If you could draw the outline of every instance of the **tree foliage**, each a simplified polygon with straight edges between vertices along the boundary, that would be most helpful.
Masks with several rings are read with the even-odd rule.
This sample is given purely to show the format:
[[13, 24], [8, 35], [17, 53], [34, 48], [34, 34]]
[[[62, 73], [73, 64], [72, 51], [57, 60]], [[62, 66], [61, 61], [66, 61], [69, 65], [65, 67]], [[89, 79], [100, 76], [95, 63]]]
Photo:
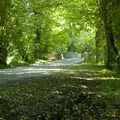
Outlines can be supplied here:
[[119, 14], [119, 5], [118, 7], [119, 2], [116, 0], [94, 0], [96, 1], [90, 0], [53, 0], [38, 0], [40, 1], [34, 0], [15, 0], [9, 1], [0, 1], [0, 26], [1, 24], [0, 31], [0, 41], [1, 45], [0, 56], [0, 64], [6, 64], [8, 58], [12, 59], [13, 63], [19, 61], [25, 61], [30, 63], [35, 61], [36, 59], [40, 59], [49, 54], [51, 54], [54, 52], [64, 53], [69, 51], [73, 51], [81, 53], [87, 61], [93, 61], [105, 63], [108, 66], [115, 65], [119, 64], [120, 59], [119, 54]]

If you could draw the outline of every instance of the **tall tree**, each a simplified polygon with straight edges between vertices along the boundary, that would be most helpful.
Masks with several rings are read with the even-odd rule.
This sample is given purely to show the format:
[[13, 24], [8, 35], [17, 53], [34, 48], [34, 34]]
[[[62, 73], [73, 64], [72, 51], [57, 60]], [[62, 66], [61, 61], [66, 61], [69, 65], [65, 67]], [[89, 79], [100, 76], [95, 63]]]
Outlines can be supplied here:
[[7, 19], [7, 15], [10, 2], [10, 0], [0, 0], [0, 64], [5, 65], [6, 65], [7, 53], [7, 47], [8, 43], [5, 36], [6, 35], [5, 31], [6, 33], [6, 29], [5, 24]]
[[105, 30], [107, 43], [107, 62], [106, 64], [108, 68], [110, 68], [117, 62], [116, 59], [118, 55], [118, 50], [116, 46], [115, 35], [114, 37], [113, 27], [113, 23], [111, 15], [112, 17], [112, 7], [114, 7], [113, 1], [114, 2], [116, 1], [116, 5], [118, 4], [117, 0], [114, 1], [115, 0], [100, 0], [100, 4], [102, 16], [104, 23]]

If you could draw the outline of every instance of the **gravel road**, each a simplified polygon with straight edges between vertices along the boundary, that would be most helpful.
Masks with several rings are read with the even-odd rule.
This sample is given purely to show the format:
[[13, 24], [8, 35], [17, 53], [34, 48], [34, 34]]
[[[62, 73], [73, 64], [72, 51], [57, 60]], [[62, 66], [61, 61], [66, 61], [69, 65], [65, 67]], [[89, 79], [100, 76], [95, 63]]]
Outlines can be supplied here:
[[48, 75], [53, 75], [54, 73], [54, 76], [56, 72], [61, 72], [59, 71], [67, 70], [69, 67], [79, 65], [83, 60], [82, 58], [78, 57], [76, 58], [71, 58], [60, 60], [53, 62], [50, 63], [45, 65], [33, 65], [26, 67], [8, 68], [10, 69], [0, 69], [0, 84], [9, 83], [7, 82], [12, 82], [17, 81], [24, 80], [28, 79], [26, 80], [37, 78], [44, 77]]

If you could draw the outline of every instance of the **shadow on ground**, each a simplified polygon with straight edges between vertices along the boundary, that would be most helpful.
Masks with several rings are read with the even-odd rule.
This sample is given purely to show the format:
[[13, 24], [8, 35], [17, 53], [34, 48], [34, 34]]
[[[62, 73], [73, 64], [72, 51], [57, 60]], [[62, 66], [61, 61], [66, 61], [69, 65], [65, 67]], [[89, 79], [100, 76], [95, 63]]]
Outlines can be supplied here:
[[32, 78], [27, 78], [28, 80], [15, 81], [14, 84], [10, 82], [10, 84], [2, 84], [0, 87], [0, 118], [6, 120], [120, 120], [120, 87], [119, 89], [120, 82], [120, 77], [118, 73], [109, 71], [102, 66], [93, 66], [81, 65], [79, 66], [69, 67], [60, 71], [56, 72], [53, 74], [47, 76]]

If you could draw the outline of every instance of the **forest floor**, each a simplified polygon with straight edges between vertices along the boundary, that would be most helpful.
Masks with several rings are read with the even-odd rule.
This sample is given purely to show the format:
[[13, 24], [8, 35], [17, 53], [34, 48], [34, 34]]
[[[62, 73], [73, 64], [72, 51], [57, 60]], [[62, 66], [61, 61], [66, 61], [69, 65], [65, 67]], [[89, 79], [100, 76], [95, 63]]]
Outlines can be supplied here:
[[82, 61], [70, 62], [73, 60], [66, 60], [63, 65], [60, 61], [47, 65], [43, 65], [37, 66], [36, 65], [28, 67], [17, 67], [19, 68], [1, 70], [0, 73], [0, 119], [3, 120], [120, 120], [120, 75], [119, 73], [107, 70], [102, 66], [79, 64]]

